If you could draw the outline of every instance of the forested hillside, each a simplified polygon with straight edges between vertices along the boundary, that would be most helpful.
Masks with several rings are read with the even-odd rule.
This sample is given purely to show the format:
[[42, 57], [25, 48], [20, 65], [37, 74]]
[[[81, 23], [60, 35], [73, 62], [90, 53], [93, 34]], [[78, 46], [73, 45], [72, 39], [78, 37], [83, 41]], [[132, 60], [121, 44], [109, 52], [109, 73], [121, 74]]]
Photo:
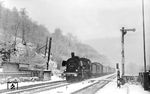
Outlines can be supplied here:
[[[104, 64], [107, 64], [108, 62], [107, 58], [105, 56], [101, 55], [91, 47], [88, 45], [84, 44], [80, 42], [72, 35], [71, 34], [63, 35], [62, 30], [58, 28], [56, 29], [55, 29], [54, 33], [50, 33], [47, 28], [40, 24], [32, 20], [28, 15], [28, 14], [27, 10], [23, 9], [22, 10], [18, 10], [15, 8], [14, 8], [11, 10], [4, 7], [3, 6], [1, 2], [0, 7], [0, 43], [1, 48], [4, 47], [2, 44], [8, 45], [6, 44], [10, 43], [10, 45], [17, 45], [18, 40], [22, 40], [22, 44], [24, 44], [24, 42], [28, 44], [29, 43], [31, 44], [30, 47], [25, 47], [28, 48], [28, 49], [23, 58], [22, 59], [24, 58], [25, 59], [20, 61], [23, 62], [27, 59], [27, 57], [31, 59], [30, 62], [28, 59], [28, 63], [40, 63], [39, 60], [34, 60], [37, 58], [32, 59], [30, 53], [34, 53], [35, 55], [35, 52], [41, 54], [41, 53], [44, 54], [44, 48], [39, 51], [37, 50], [41, 47], [46, 44], [46, 38], [48, 37], [52, 37], [52, 47], [51, 51], [53, 58], [53, 60], [57, 62], [59, 68], [61, 65], [62, 60], [65, 60], [70, 57], [70, 53], [73, 52], [75, 52], [75, 54], [80, 56], [89, 58], [93, 61], [97, 61]], [[44, 62], [46, 65], [46, 58], [45, 60], [41, 60], [42, 65]], [[38, 59], [41, 58], [40, 56]], [[27, 46], [29, 45], [24, 45]], [[32, 48], [31, 46], [32, 44]]]
[[25, 41], [29, 41], [36, 44], [37, 43], [43, 43], [45, 39], [45, 36], [49, 35], [49, 33], [47, 29], [42, 25], [41, 25], [34, 21], [32, 21], [32, 20], [27, 14], [29, 13], [24, 9], [23, 9], [19, 11], [15, 8], [14, 8], [11, 10], [3, 7], [1, 3], [0, 8], [0, 22], [1, 34], [2, 32], [5, 36], [5, 41], [10, 41], [12, 37], [12, 35], [15, 36], [22, 38], [23, 37], [22, 34], [24, 30], [24, 36]]

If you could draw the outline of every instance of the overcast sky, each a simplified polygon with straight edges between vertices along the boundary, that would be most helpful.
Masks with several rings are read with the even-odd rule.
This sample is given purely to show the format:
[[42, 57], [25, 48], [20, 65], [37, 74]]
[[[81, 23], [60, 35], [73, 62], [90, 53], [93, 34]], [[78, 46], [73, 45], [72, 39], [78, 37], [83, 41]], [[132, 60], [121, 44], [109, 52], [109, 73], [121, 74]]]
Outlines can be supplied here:
[[[120, 30], [123, 26], [127, 28], [135, 28], [137, 32], [127, 34], [125, 38], [125, 49], [126, 63], [134, 65], [138, 64], [140, 69], [143, 64], [143, 60], [142, 29], [142, 0], [1, 0], [4, 1], [4, 5], [9, 8], [15, 7], [19, 9], [24, 7], [28, 11], [28, 15], [35, 21], [46, 26], [49, 30], [51, 32], [53, 32], [55, 28], [59, 28], [65, 33], [71, 33], [83, 42], [87, 43], [96, 49], [99, 53], [104, 54], [114, 62], [120, 62], [121, 58], [121, 44], [120, 40], [121, 34]], [[150, 42], [149, 44], [150, 36], [149, 38], [150, 32], [150, 0], [144, 0], [145, 2], [145, 16], [146, 30], [146, 34], [147, 41], [148, 49], [150, 46]], [[147, 62], [150, 62], [150, 54], [149, 57], [149, 61]]]
[[[70, 32], [76, 36], [83, 41], [100, 38], [113, 37], [119, 37], [120, 33], [119, 29], [123, 26], [125, 26], [131, 28], [133, 27], [137, 29], [140, 27], [142, 19], [141, 18], [141, 1], [143, 0], [1, 0], [6, 2], [3, 4], [7, 7], [11, 8], [15, 6], [18, 8], [26, 8], [30, 17], [39, 23], [43, 24], [48, 28], [50, 32], [53, 32], [55, 28], [59, 28], [63, 30], [66, 34], [66, 32]], [[146, 14], [147, 17], [150, 8], [150, 4], [150, 0], [145, 0]], [[148, 20], [150, 20], [149, 17]]]

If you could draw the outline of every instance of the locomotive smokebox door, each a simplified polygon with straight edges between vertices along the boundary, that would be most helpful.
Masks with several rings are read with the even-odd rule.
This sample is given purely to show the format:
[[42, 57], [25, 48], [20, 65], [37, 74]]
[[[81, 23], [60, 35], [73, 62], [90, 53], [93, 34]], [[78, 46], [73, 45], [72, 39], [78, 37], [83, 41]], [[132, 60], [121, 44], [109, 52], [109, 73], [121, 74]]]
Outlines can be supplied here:
[[66, 63], [68, 62], [64, 61], [62, 62], [62, 66], [66, 66]]

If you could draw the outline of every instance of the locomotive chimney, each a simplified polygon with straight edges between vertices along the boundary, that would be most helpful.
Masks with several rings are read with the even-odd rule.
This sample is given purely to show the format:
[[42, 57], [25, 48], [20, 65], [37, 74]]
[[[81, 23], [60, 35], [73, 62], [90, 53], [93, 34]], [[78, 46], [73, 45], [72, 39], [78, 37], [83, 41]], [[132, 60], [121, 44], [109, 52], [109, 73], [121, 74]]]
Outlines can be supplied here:
[[74, 52], [71, 52], [71, 57], [74, 57], [75, 56]]

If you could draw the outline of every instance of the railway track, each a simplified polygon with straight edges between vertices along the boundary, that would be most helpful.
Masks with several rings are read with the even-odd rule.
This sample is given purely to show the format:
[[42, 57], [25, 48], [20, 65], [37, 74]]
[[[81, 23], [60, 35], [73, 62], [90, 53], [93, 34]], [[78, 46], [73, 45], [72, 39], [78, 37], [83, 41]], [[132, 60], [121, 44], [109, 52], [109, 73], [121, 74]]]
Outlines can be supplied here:
[[47, 90], [49, 90], [63, 86], [70, 84], [65, 81], [56, 81], [54, 82], [50, 82], [37, 84], [25, 86], [20, 87], [16, 90], [11, 90], [3, 89], [5, 90], [0, 90], [0, 94], [32, 94], [37, 92], [41, 92]]
[[[68, 86], [74, 83], [67, 83], [67, 81], [56, 81], [54, 82], [47, 82], [36, 84], [25, 86], [19, 87], [18, 90], [11, 90], [3, 89], [5, 90], [0, 90], [0, 94], [32, 94], [41, 92], [46, 91], [47, 91], [57, 88], [65, 86]], [[95, 92], [104, 86], [109, 82], [111, 81], [111, 79], [115, 78], [115, 75], [111, 76], [106, 78], [108, 79], [102, 80], [100, 80], [96, 82], [81, 89], [71, 93], [74, 94], [80, 94], [84, 93], [89, 94], [94, 94], [94, 92]], [[79, 83], [81, 82], [76, 82]]]
[[104, 80], [100, 80], [97, 82], [85, 87], [71, 93], [72, 94], [95, 94], [98, 90], [102, 88], [107, 84], [113, 79], [117, 76], [114, 75], [113, 76], [107, 77], [108, 78]]

